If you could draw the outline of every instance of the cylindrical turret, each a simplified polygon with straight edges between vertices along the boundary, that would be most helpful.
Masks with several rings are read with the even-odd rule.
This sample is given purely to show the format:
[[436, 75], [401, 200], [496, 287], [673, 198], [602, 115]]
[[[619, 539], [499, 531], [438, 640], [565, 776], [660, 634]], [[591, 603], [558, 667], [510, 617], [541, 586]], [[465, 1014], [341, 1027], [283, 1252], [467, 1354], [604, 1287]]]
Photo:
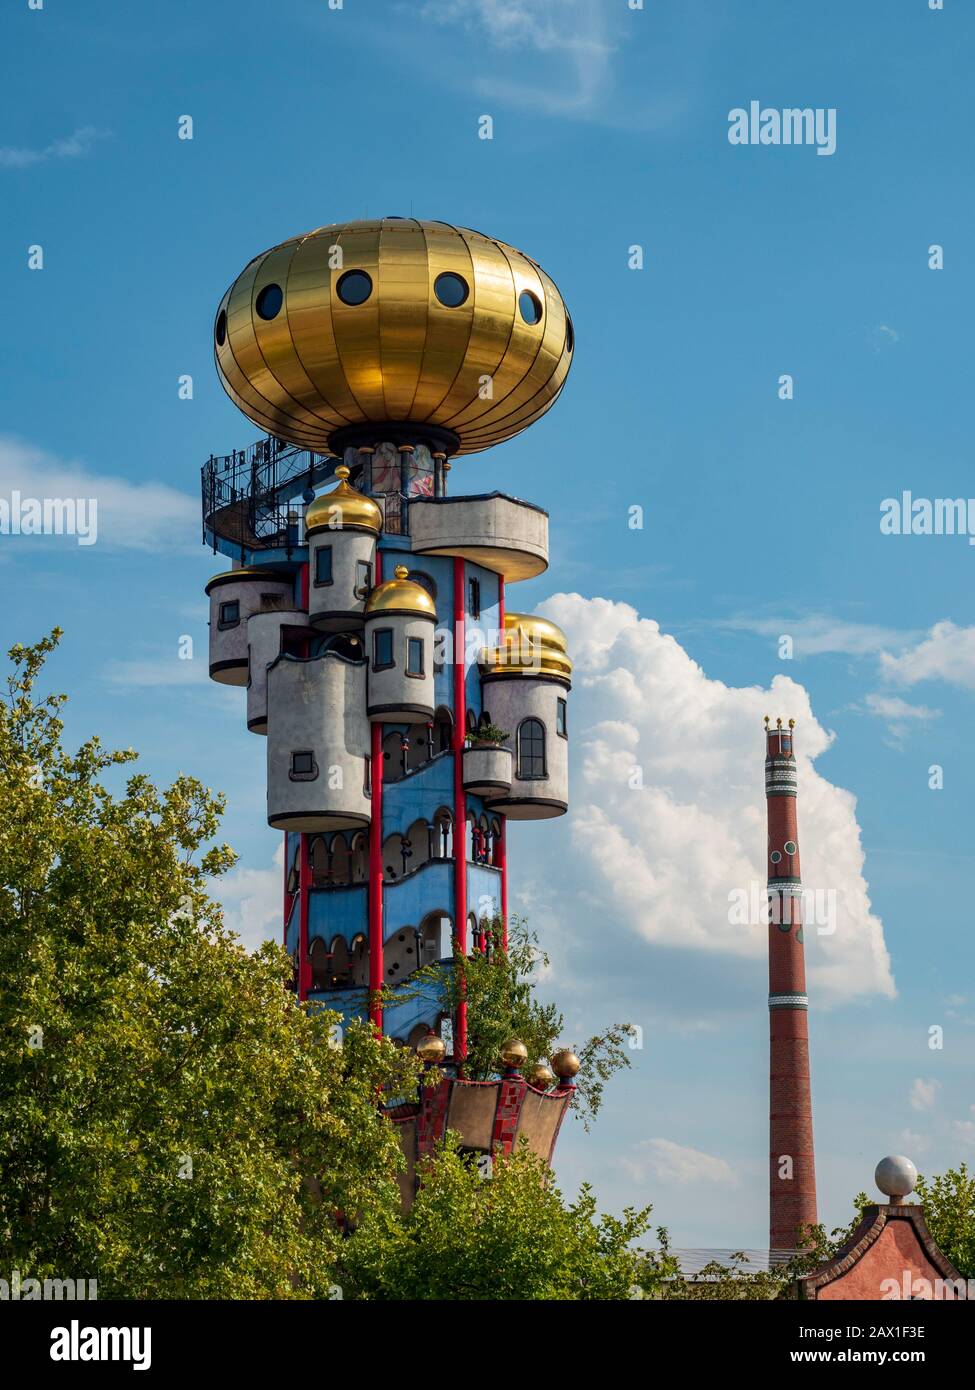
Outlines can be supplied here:
[[797, 1249], [799, 1227], [816, 1224], [817, 1214], [812, 1119], [800, 869], [796, 806], [797, 779], [793, 742], [794, 720], [784, 729], [780, 719], [773, 729], [766, 718], [766, 784], [768, 828], [770, 1091], [770, 1249]]
[[370, 820], [370, 731], [365, 715], [366, 665], [330, 650], [315, 658], [279, 657], [268, 669], [268, 718], [267, 731], [268, 823], [277, 829], [296, 831], [334, 830], [367, 825]]
[[410, 580], [405, 566], [397, 566], [394, 578], [378, 586], [370, 595], [365, 608], [366, 645], [368, 660], [368, 715], [370, 720], [386, 723], [432, 721], [434, 714], [433, 640], [436, 623], [436, 607], [430, 593], [420, 585]]
[[305, 612], [293, 607], [254, 613], [247, 621], [248, 664], [247, 701], [247, 729], [253, 733], [265, 735], [267, 731], [267, 668], [282, 652], [286, 634], [300, 640], [301, 633], [310, 633]]
[[293, 602], [294, 585], [293, 576], [258, 567], [241, 567], [212, 577], [205, 589], [210, 601], [209, 638], [209, 676], [217, 682], [237, 686], [246, 686], [248, 678], [248, 618], [258, 612], [290, 607]]
[[511, 787], [491, 799], [492, 808], [503, 812], [511, 819], [543, 819], [565, 814], [568, 804], [568, 731], [567, 702], [572, 666], [567, 654], [566, 636], [554, 623], [533, 615], [508, 613], [505, 618], [505, 638], [501, 647], [484, 653], [482, 675], [483, 705], [491, 723], [506, 732], [514, 760]]
[[343, 464], [334, 470], [339, 485], [312, 501], [305, 515], [305, 529], [309, 551], [309, 620], [315, 627], [331, 631], [344, 631], [362, 626], [366, 601], [372, 589], [376, 539], [382, 528], [382, 510], [375, 501], [352, 488], [347, 480], [350, 470]]

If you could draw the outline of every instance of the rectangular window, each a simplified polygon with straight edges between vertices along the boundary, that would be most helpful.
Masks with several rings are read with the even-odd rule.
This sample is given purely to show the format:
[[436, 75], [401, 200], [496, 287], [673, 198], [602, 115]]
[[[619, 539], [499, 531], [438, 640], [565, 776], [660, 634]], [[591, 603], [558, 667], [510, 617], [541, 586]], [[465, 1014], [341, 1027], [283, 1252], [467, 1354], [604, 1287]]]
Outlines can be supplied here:
[[221, 627], [228, 627], [236, 625], [240, 620], [240, 606], [239, 601], [228, 601], [220, 604], [218, 622]]
[[357, 561], [355, 595], [359, 598], [367, 598], [372, 588], [372, 566], [369, 561]]
[[567, 737], [567, 704], [566, 700], [561, 698], [557, 700], [557, 718], [556, 725], [557, 733], [563, 737]]
[[424, 643], [422, 638], [410, 637], [407, 643], [407, 675], [421, 678], [424, 674]]
[[368, 755], [364, 757], [364, 774], [363, 791], [366, 796], [371, 796], [371, 759]]
[[481, 604], [480, 581], [473, 577], [469, 582], [469, 606], [470, 616], [475, 619], [479, 619], [481, 614]]
[[374, 632], [373, 670], [390, 667], [394, 664], [393, 659], [393, 634], [392, 629], [379, 629]]
[[309, 750], [292, 751], [291, 760], [291, 777], [315, 777], [316, 771], [313, 752]]
[[321, 546], [316, 550], [315, 573], [315, 585], [328, 585], [333, 583], [332, 560], [332, 546]]

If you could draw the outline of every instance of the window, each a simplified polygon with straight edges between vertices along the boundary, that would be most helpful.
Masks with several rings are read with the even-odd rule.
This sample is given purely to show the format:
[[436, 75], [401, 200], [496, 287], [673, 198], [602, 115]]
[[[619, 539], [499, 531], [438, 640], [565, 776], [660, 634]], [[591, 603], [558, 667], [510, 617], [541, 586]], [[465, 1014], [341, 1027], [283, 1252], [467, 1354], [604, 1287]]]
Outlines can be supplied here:
[[473, 577], [469, 582], [469, 606], [470, 616], [475, 619], [479, 619], [481, 614], [481, 602], [480, 581]]
[[557, 711], [556, 728], [557, 734], [563, 737], [567, 737], [567, 703], [565, 699], [559, 698], [557, 701]]
[[215, 339], [218, 347], [223, 346], [226, 340], [227, 324], [227, 316], [225, 311], [221, 310], [216, 321], [215, 332]]
[[313, 752], [309, 750], [294, 750], [291, 755], [290, 780], [314, 780], [319, 775]]
[[364, 772], [363, 791], [366, 796], [371, 796], [372, 789], [371, 782], [371, 759], [368, 755], [364, 757]]
[[406, 671], [407, 675], [415, 677], [424, 677], [424, 643], [422, 638], [414, 637], [409, 637], [407, 643], [407, 664]]
[[524, 779], [541, 779], [546, 776], [545, 765], [545, 732], [543, 724], [539, 720], [530, 718], [523, 721], [518, 730], [518, 777]]
[[332, 546], [322, 546], [316, 549], [315, 566], [315, 585], [329, 585], [333, 583]]
[[220, 604], [218, 624], [222, 628], [236, 626], [240, 620], [240, 606], [239, 601], [228, 601]]
[[464, 303], [468, 296], [469, 290], [467, 283], [460, 275], [450, 272], [446, 272], [439, 275], [434, 282], [434, 292], [440, 303], [447, 307], [458, 307]]
[[393, 666], [393, 629], [379, 629], [374, 632], [373, 669], [377, 670]]
[[372, 588], [372, 562], [359, 560], [356, 566], [356, 574], [355, 595], [359, 598], [367, 598]]
[[523, 290], [519, 297], [519, 308], [521, 316], [525, 323], [531, 326], [537, 325], [540, 321], [542, 316], [542, 306], [537, 296], [529, 290]]
[[258, 316], [264, 320], [273, 320], [280, 311], [283, 301], [283, 293], [281, 287], [276, 284], [267, 284], [257, 295], [255, 306]]
[[340, 277], [336, 286], [336, 292], [340, 300], [347, 305], [354, 306], [364, 303], [370, 296], [372, 289], [372, 282], [370, 276], [362, 270], [350, 270]]

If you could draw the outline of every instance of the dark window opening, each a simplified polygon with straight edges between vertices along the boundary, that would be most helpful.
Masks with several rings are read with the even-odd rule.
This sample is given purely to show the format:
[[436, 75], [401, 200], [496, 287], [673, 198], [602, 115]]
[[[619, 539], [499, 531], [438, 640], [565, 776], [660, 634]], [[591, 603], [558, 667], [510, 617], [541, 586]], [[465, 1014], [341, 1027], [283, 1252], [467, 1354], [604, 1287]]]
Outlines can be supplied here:
[[263, 287], [257, 297], [255, 304], [256, 311], [259, 317], [265, 320], [273, 320], [280, 311], [283, 303], [283, 292], [280, 286], [276, 284], [270, 284]]
[[372, 289], [372, 281], [369, 275], [361, 270], [351, 270], [340, 276], [336, 286], [336, 292], [340, 300], [347, 305], [356, 306], [365, 302], [370, 296]]
[[373, 665], [374, 669], [390, 667], [394, 664], [393, 655], [393, 630], [387, 628], [374, 631]]
[[481, 615], [481, 598], [480, 581], [473, 577], [469, 582], [469, 604], [470, 616], [475, 619], [479, 619]]
[[309, 750], [297, 750], [292, 752], [291, 759], [290, 775], [293, 780], [312, 780], [317, 777], [318, 770], [315, 761], [313, 752]]
[[407, 674], [411, 676], [422, 677], [424, 673], [424, 643], [422, 638], [410, 637], [407, 643]]
[[329, 585], [333, 583], [332, 546], [321, 546], [316, 550], [315, 571], [315, 585]]
[[519, 297], [519, 309], [524, 322], [531, 326], [537, 325], [542, 317], [542, 306], [537, 296], [529, 290], [524, 290]]
[[557, 715], [556, 726], [557, 734], [563, 737], [567, 737], [567, 704], [566, 700], [561, 698], [557, 700]]
[[545, 732], [543, 724], [538, 719], [527, 719], [519, 726], [518, 737], [518, 777], [525, 779], [541, 779], [546, 776], [545, 765]]
[[434, 282], [434, 291], [437, 298], [445, 307], [458, 307], [466, 301], [469, 293], [468, 283], [460, 275], [450, 272], [446, 272], [439, 275]]
[[355, 596], [364, 599], [368, 597], [372, 587], [372, 562], [359, 560], [356, 566], [356, 573]]
[[228, 627], [237, 625], [240, 620], [240, 606], [239, 601], [230, 601], [220, 604], [219, 613], [219, 625], [222, 627]]

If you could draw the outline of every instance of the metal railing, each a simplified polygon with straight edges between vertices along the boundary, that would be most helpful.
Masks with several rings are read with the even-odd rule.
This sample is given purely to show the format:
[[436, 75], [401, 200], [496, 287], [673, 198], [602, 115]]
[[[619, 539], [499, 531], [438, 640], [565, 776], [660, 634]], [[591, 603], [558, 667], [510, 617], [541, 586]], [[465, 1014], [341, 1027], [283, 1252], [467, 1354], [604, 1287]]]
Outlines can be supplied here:
[[218, 538], [252, 549], [285, 548], [300, 544], [301, 507], [293, 501], [306, 489], [320, 485], [331, 473], [338, 461], [331, 455], [319, 455], [270, 436], [227, 455], [211, 455], [201, 470], [203, 542], [217, 548]]

